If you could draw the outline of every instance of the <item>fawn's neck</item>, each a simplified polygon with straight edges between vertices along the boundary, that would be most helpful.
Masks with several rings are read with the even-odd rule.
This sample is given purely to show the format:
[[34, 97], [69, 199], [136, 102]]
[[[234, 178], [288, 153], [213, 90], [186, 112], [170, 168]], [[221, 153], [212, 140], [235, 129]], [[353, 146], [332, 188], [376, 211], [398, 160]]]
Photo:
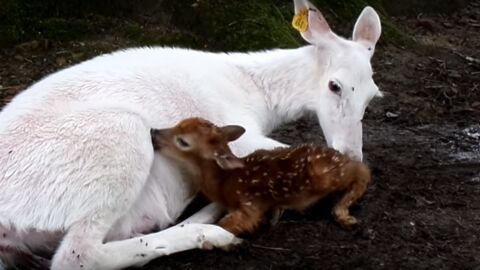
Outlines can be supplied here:
[[222, 203], [222, 194], [221, 190], [224, 182], [224, 170], [219, 167], [215, 161], [211, 160], [197, 160], [193, 166], [188, 169], [192, 176], [195, 187], [197, 189], [201, 192], [210, 200], [215, 202]]

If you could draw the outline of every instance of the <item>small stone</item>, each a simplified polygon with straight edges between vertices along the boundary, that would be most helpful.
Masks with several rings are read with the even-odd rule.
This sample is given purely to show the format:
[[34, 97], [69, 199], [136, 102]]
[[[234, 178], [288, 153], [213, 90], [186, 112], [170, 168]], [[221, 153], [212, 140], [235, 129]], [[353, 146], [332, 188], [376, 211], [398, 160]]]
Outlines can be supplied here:
[[56, 60], [55, 59], [57, 65], [61, 67], [62, 66], [66, 65], [67, 61], [65, 58], [66, 57], [61, 56], [59, 57], [57, 57]]
[[387, 118], [394, 119], [399, 117], [399, 113], [387, 112], [385, 113], [387, 114], [385, 114]]

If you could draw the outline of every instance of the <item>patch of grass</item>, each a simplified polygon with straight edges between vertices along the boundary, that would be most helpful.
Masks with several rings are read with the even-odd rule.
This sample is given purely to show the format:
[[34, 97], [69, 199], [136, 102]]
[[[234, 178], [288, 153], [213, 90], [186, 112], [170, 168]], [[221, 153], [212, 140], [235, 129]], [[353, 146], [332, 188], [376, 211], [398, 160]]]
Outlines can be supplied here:
[[[105, 16], [107, 25], [109, 17], [113, 20], [121, 18], [126, 27], [115, 25], [105, 27], [142, 45], [161, 45], [184, 46], [194, 48], [208, 48], [213, 50], [238, 51], [259, 50], [269, 48], [287, 48], [296, 47], [303, 42], [299, 34], [290, 25], [293, 14], [293, 0], [244, 0], [240, 1], [222, 0], [197, 0], [163, 1], [158, 13], [154, 13], [156, 18], [161, 18], [159, 25], [163, 30], [145, 31], [139, 22], [128, 20], [132, 14], [146, 12], [148, 4], [144, 4], [144, 10], [138, 7], [138, 3], [127, 0], [111, 0], [98, 2], [98, 0], [47, 0], [43, 1], [29, 0], [3, 0], [0, 13], [0, 47], [38, 38], [65, 41], [85, 38], [96, 33], [97, 22], [91, 14]], [[379, 12], [382, 19], [383, 29], [381, 43], [402, 43], [407, 37], [392, 23], [382, 5], [385, 0], [314, 0], [313, 3], [329, 16], [334, 16], [337, 24], [353, 22], [366, 5], [371, 5]]]
[[139, 45], [152, 46], [174, 46], [180, 47], [195, 48], [200, 49], [204, 47], [200, 41], [194, 36], [183, 33], [164, 33], [160, 34], [154, 33], [144, 33], [135, 40]]
[[[238, 1], [220, 0], [198, 1], [193, 0], [189, 1], [178, 1], [168, 7], [173, 14], [172, 23], [181, 29], [191, 32], [215, 49], [227, 51], [234, 50], [242, 51], [263, 49], [272, 47], [283, 48], [296, 47], [302, 42], [299, 34], [291, 26], [291, 21], [293, 14], [293, 0], [252, 0]], [[328, 15], [333, 16], [338, 23], [349, 22], [354, 22], [364, 7], [369, 5], [375, 8], [381, 17], [383, 31], [381, 41], [383, 43], [404, 43], [407, 38], [390, 20], [382, 4], [382, 0], [319, 0], [311, 2]]]
[[142, 31], [141, 26], [136, 23], [130, 23], [126, 26], [125, 33], [127, 37], [128, 38], [132, 40], [137, 40], [141, 38], [142, 36]]
[[45, 38], [55, 40], [70, 40], [82, 38], [93, 32], [89, 20], [78, 18], [69, 18], [59, 17], [55, 15], [59, 13], [58, 9], [48, 9], [40, 3], [34, 1], [20, 0], [4, 0], [0, 12], [0, 39], [0, 46], [6, 46], [21, 42], [38, 38]]
[[382, 24], [382, 36], [379, 42], [386, 43], [404, 44], [408, 37], [398, 28], [391, 21], [384, 7], [383, 2], [387, 0], [326, 0], [320, 1], [313, 1], [319, 8], [324, 9], [329, 13], [335, 16], [339, 20], [352, 22], [356, 20], [363, 9], [367, 6], [372, 6], [376, 10], [380, 17]]
[[48, 18], [50, 19], [42, 20], [38, 21], [36, 27], [31, 29], [33, 36], [35, 31], [38, 36], [44, 37], [48, 39], [60, 40], [61, 41], [76, 40], [84, 37], [93, 32], [92, 26], [88, 21], [80, 19]]
[[[229, 51], [233, 50], [240, 51], [255, 50], [276, 47], [285, 48], [298, 46], [299, 42], [298, 35], [290, 26], [289, 17], [285, 18], [288, 9], [291, 13], [291, 4], [284, 1], [269, 1], [265, 0], [245, 1], [213, 0], [198, 2], [198, 5], [192, 7], [190, 4], [176, 2], [171, 9], [174, 12], [173, 23], [182, 29], [187, 29], [196, 35], [203, 38], [205, 43], [212, 48], [220, 50]], [[178, 14], [185, 11], [188, 14]]]

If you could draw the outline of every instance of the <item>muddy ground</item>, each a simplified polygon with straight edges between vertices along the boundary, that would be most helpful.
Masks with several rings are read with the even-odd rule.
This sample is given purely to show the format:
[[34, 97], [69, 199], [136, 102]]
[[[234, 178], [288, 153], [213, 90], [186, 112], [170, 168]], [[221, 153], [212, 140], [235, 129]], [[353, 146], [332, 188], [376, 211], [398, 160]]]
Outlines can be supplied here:
[[[364, 198], [351, 211], [362, 223], [351, 231], [346, 231], [335, 225], [329, 214], [330, 201], [323, 201], [303, 215], [287, 212], [274, 228], [266, 228], [248, 240], [248, 244], [232, 252], [214, 251], [191, 251], [158, 259], [146, 266], [147, 269], [480, 269], [480, 30], [480, 1], [471, 1], [467, 8], [445, 15], [436, 14], [392, 18], [413, 39], [404, 45], [380, 44], [373, 60], [376, 80], [386, 97], [374, 101], [368, 109], [364, 123], [364, 147], [365, 159], [373, 170], [373, 181]], [[0, 52], [0, 97], [3, 105], [17, 92], [41, 77], [63, 67], [101, 53], [135, 45], [132, 41], [106, 35], [100, 39], [78, 42], [52, 43], [39, 39]], [[309, 141], [324, 143], [319, 126], [312, 116], [306, 116], [297, 122], [283, 127], [274, 133], [274, 137], [287, 143], [294, 144]]]

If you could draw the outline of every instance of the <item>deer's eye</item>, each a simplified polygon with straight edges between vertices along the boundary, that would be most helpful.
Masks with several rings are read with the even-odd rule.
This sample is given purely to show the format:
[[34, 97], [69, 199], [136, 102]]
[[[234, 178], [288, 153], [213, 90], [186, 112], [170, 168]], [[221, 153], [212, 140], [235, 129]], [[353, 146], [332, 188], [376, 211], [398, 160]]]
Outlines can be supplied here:
[[331, 80], [331, 81], [328, 82], [328, 86], [330, 90], [331, 91], [336, 94], [340, 94], [341, 90], [341, 86], [336, 82]]
[[182, 149], [186, 149], [190, 147], [190, 145], [186, 140], [181, 137], [176, 137], [175, 140], [177, 146]]

